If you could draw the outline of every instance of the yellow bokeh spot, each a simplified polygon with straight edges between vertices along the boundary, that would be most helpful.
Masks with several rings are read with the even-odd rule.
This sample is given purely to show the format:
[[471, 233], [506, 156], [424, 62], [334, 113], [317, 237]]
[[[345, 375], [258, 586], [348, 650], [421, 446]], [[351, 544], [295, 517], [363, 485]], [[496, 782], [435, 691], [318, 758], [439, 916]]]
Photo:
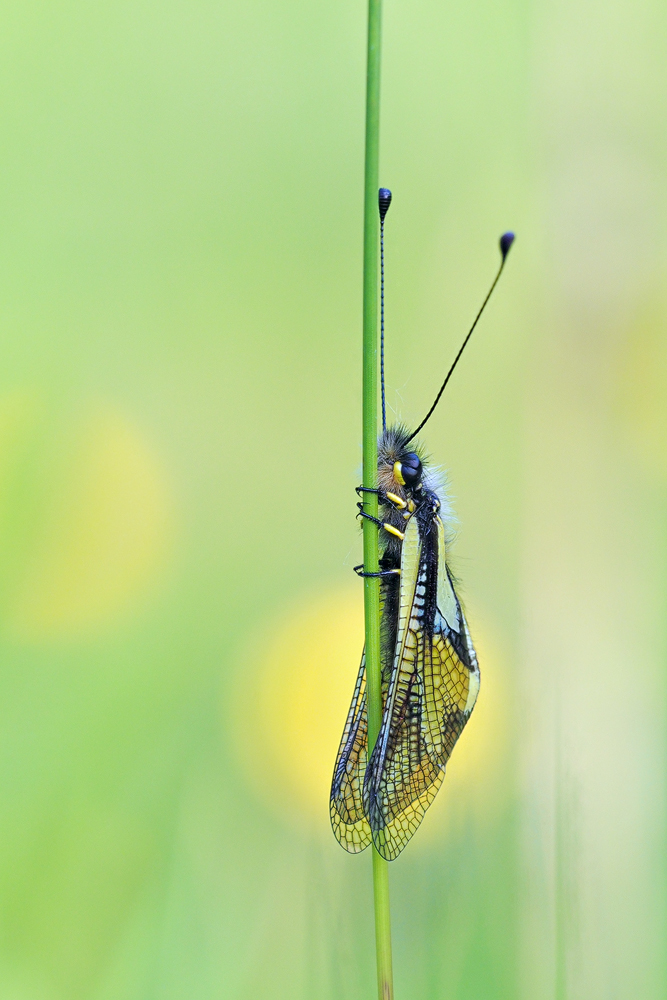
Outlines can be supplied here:
[[[306, 597], [285, 611], [260, 635], [239, 666], [239, 680], [243, 685], [243, 694], [230, 699], [237, 712], [232, 720], [234, 744], [239, 751], [239, 761], [257, 794], [287, 821], [328, 827], [328, 798], [333, 767], [357, 673], [363, 644], [363, 604], [361, 588], [354, 580], [350, 585]], [[452, 811], [472, 810], [481, 818], [493, 818], [509, 793], [505, 783], [508, 743], [508, 683], [494, 648], [476, 639], [483, 677], [479, 701], [448, 765], [445, 782], [414, 841], [425, 845], [442, 832]]]
[[[14, 535], [21, 540], [14, 548], [11, 586], [5, 591], [3, 614], [6, 632], [18, 641], [41, 641], [92, 634], [141, 596], [150, 580], [154, 579], [165, 552], [171, 521], [168, 493], [160, 464], [136, 426], [124, 415], [108, 405], [94, 405], [51, 433], [46, 414], [38, 402], [24, 410], [15, 400], [0, 406], [0, 505], [5, 547]], [[22, 476], [29, 480], [28, 515], [22, 515], [11, 483]]]
[[243, 696], [233, 697], [231, 703], [243, 708], [233, 722], [241, 760], [255, 789], [286, 816], [314, 816], [326, 821], [332, 769], [363, 646], [363, 604], [360, 588], [350, 587], [309, 598], [288, 609], [258, 639], [258, 644], [239, 667], [239, 680], [243, 682]]

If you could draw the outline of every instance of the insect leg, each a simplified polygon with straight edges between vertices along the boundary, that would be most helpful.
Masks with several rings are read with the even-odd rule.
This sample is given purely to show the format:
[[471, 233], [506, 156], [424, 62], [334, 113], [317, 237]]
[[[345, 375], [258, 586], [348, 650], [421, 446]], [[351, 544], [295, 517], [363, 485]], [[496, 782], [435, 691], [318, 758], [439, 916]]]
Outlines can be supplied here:
[[380, 527], [385, 529], [389, 533], [397, 537], [402, 541], [405, 537], [403, 532], [400, 531], [392, 525], [379, 519], [369, 514], [363, 510], [363, 505], [361, 502], [357, 504], [359, 511], [357, 516], [361, 516], [367, 518]]
[[396, 575], [400, 575], [400, 568], [395, 568], [387, 570], [381, 570], [377, 573], [364, 571], [364, 565], [363, 563], [353, 567], [354, 572], [360, 577], [369, 578], [382, 578]]
[[385, 504], [389, 504], [396, 509], [404, 509], [409, 506], [402, 498], [392, 493], [387, 493], [378, 489], [359, 486], [355, 488], [356, 494], [368, 493], [376, 494], [380, 503]]

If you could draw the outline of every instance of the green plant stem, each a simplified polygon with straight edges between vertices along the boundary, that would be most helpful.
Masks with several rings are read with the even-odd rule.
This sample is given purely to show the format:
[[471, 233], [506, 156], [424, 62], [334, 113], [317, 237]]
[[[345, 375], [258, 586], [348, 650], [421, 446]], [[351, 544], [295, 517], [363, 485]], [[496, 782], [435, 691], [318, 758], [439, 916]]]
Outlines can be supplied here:
[[[381, 30], [381, 0], [368, 0], [368, 27], [365, 157], [363, 288], [363, 486], [377, 487], [377, 337], [378, 225], [380, 72]], [[366, 670], [368, 702], [369, 756], [378, 736], [382, 713], [380, 634], [379, 579], [366, 577], [364, 583]], [[388, 874], [387, 862], [373, 849], [373, 874], [378, 992], [379, 1000], [393, 1000], [393, 987]], [[367, 572], [378, 572], [378, 528], [370, 521], [364, 518], [363, 535], [364, 564]], [[375, 518], [379, 514], [376, 494], [365, 493], [364, 499], [365, 510]]]

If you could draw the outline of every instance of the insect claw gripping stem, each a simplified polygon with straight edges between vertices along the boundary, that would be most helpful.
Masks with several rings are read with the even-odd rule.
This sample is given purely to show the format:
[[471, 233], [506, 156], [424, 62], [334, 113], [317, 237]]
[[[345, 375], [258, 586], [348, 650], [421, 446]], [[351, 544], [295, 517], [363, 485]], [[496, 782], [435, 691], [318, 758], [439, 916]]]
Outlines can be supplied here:
[[359, 509], [357, 517], [361, 516], [371, 521], [379, 527], [398, 538], [402, 541], [405, 537], [403, 532], [400, 531], [388, 522], [384, 522], [363, 510], [363, 505], [360, 501], [357, 505]]
[[363, 508], [363, 503], [359, 502], [356, 506], [360, 509], [356, 517], [363, 517], [371, 521], [381, 528], [384, 527], [384, 523], [381, 519], [377, 518], [370, 514], [366, 512]]
[[392, 576], [400, 576], [400, 569], [396, 568], [388, 570], [381, 570], [376, 573], [364, 572], [364, 565], [363, 563], [353, 567], [354, 572], [360, 577], [369, 578], [384, 578]]
[[[401, 498], [391, 493], [385, 493], [384, 491], [374, 488], [370, 488], [359, 486], [355, 488], [355, 492], [360, 496], [364, 493], [369, 493], [377, 495], [379, 503], [392, 506], [395, 510], [404, 510], [407, 505]], [[362, 509], [362, 504], [357, 504], [358, 508]]]
[[[358, 486], [356, 490], [357, 494], [362, 497], [365, 492], [377, 495], [379, 502], [383, 504], [388, 504], [399, 510], [399, 504], [406, 506], [399, 497], [393, 498], [377, 488]], [[363, 502], [358, 502], [357, 506], [359, 510], [357, 517], [361, 516], [370, 520], [378, 526], [402, 539], [404, 535], [391, 525], [365, 512]], [[400, 569], [383, 570], [381, 569], [377, 572], [365, 572], [363, 563], [353, 567], [355, 573], [359, 576], [365, 578], [377, 578], [381, 579], [396, 575], [400, 576]]]
[[355, 491], [360, 497], [362, 493], [368, 493], [372, 494], [377, 495], [380, 502], [381, 502], [384, 495], [381, 490], [375, 488], [360, 486], [355, 487]]

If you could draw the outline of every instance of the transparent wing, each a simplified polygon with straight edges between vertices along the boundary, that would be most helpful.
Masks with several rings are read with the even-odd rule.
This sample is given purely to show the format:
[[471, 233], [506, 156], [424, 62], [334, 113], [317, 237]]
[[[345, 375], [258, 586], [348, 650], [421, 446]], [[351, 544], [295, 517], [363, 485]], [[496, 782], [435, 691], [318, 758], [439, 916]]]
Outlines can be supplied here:
[[367, 761], [367, 742], [368, 736], [366, 695], [365, 652], [362, 657], [353, 695], [335, 765], [330, 798], [330, 815], [334, 833], [341, 846], [351, 853], [358, 853], [371, 844], [371, 830], [364, 811], [362, 793]]
[[[438, 541], [429, 540], [426, 548], [420, 538], [416, 518], [408, 522], [402, 548], [401, 581], [398, 627], [393, 668], [386, 699], [381, 730], [366, 773], [363, 803], [377, 851], [388, 860], [393, 860], [403, 849], [418, 827], [442, 782], [446, 763], [473, 707], [479, 686], [479, 671], [463, 614], [446, 567], [443, 529], [437, 523]], [[436, 557], [437, 550], [437, 607], [432, 629], [427, 622], [432, 574], [429, 570], [429, 561]]]

